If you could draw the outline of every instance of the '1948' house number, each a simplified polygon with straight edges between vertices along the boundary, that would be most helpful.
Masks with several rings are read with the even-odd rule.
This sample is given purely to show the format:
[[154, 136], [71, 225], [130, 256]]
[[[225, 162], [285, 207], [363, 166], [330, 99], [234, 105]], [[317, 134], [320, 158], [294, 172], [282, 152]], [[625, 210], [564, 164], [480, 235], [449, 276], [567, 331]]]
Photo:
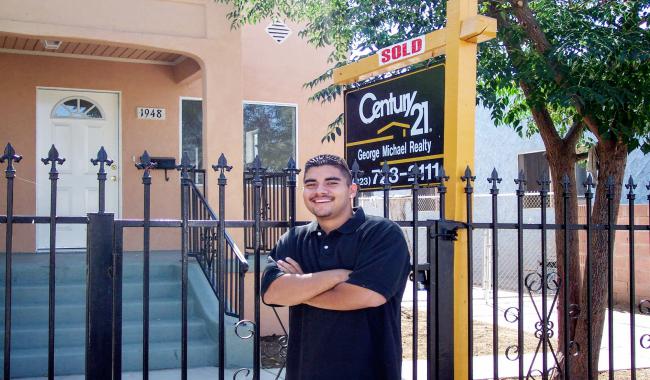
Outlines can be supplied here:
[[166, 116], [166, 110], [163, 108], [141, 107], [137, 107], [137, 115], [138, 119], [153, 120], [165, 120]]

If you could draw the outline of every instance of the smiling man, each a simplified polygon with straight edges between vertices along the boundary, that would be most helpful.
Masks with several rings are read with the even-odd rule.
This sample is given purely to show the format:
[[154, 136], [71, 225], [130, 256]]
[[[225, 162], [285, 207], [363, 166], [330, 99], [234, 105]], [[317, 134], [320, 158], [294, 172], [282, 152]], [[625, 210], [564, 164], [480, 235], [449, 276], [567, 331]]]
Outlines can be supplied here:
[[312, 380], [360, 379], [389, 380], [401, 379], [401, 342], [400, 305], [409, 270], [409, 254], [402, 231], [395, 223], [383, 218], [365, 215], [361, 208], [352, 209], [352, 201], [357, 192], [357, 185], [353, 184], [348, 166], [342, 158], [331, 155], [318, 155], [305, 164], [303, 199], [307, 208], [317, 219], [310, 224], [292, 229], [282, 236], [272, 252], [262, 280], [262, 295], [264, 303], [274, 306], [290, 306], [290, 324], [287, 363], [287, 380], [305, 379]]

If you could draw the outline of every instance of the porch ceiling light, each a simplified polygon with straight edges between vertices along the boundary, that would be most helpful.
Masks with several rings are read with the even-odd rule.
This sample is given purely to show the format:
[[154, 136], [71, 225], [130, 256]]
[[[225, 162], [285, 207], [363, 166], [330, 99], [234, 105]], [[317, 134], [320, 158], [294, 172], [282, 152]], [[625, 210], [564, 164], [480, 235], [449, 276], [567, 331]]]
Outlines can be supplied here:
[[58, 50], [62, 43], [61, 41], [55, 40], [44, 40], [42, 41], [45, 49], [48, 50]]
[[279, 44], [283, 42], [288, 38], [292, 31], [287, 25], [280, 21], [276, 21], [269, 24], [266, 28], [266, 33], [270, 36]]

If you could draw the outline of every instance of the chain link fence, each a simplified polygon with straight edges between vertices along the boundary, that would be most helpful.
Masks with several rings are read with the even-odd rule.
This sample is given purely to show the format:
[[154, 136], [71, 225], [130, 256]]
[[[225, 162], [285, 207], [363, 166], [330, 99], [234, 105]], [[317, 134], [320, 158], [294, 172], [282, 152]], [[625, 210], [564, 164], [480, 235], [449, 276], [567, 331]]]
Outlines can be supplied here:
[[[517, 230], [499, 230], [497, 238], [498, 284], [499, 290], [517, 291], [518, 286], [517, 265]], [[473, 236], [473, 285], [491, 290], [493, 286], [492, 269], [494, 240], [491, 229], [475, 229]], [[524, 277], [528, 274], [541, 271], [542, 259], [542, 232], [537, 230], [523, 230], [523, 253]], [[391, 194], [389, 205], [390, 219], [397, 221], [413, 220], [413, 206], [410, 192]], [[440, 200], [434, 189], [423, 189], [418, 199], [419, 220], [438, 219], [440, 207]], [[517, 223], [517, 198], [515, 193], [498, 195], [497, 220], [501, 223]], [[488, 223], [492, 221], [492, 196], [488, 194], [475, 194], [473, 198], [473, 221]], [[538, 194], [528, 194], [523, 197], [523, 223], [541, 223], [541, 200]], [[367, 214], [383, 216], [383, 193], [363, 193], [359, 199], [359, 203]], [[547, 269], [554, 272], [556, 266], [555, 233], [548, 231], [546, 237]], [[427, 261], [427, 243], [426, 228], [419, 228], [418, 234], [419, 242], [418, 256], [420, 264]], [[555, 213], [553, 206], [553, 192], [547, 197], [546, 212], [546, 223], [554, 223]], [[410, 249], [412, 249], [413, 230], [409, 227], [403, 228]]]

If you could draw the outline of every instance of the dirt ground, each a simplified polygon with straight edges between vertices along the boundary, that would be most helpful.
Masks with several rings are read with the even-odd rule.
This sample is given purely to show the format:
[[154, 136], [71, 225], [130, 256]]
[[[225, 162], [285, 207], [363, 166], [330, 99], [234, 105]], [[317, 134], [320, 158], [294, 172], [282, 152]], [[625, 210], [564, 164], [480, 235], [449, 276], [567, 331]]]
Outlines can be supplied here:
[[[490, 355], [493, 353], [492, 346], [492, 325], [479, 322], [474, 322], [473, 327], [474, 350], [473, 352], [474, 356], [485, 355]], [[505, 352], [506, 348], [511, 345], [516, 344], [518, 336], [516, 328], [509, 328], [500, 324], [498, 334], [499, 353]], [[412, 343], [412, 332], [413, 318], [412, 311], [408, 309], [402, 309], [402, 339], [403, 347], [411, 347]], [[524, 345], [526, 353], [535, 351], [539, 340], [532, 333], [524, 333]], [[426, 313], [422, 312], [418, 312], [418, 336], [426, 336]], [[418, 339], [418, 359], [426, 359], [426, 341], [423, 339]], [[631, 380], [631, 373], [629, 370], [620, 370], [615, 372], [615, 380]], [[639, 369], [636, 373], [636, 380], [650, 380], [650, 369]], [[408, 359], [412, 358], [412, 351], [405, 349], [403, 353], [403, 358]], [[601, 372], [599, 375], [599, 380], [604, 380], [608, 379], [608, 372]], [[551, 344], [557, 348], [557, 339], [552, 339]], [[516, 327], [516, 324], [511, 324]]]
[[[281, 349], [282, 338], [278, 336], [266, 336], [261, 339], [262, 363], [262, 368], [278, 368], [284, 364], [286, 352]], [[473, 327], [474, 349], [474, 356], [493, 354], [492, 341], [492, 325], [474, 321]], [[402, 345], [406, 348], [403, 353], [403, 359], [412, 359], [412, 352], [409, 348], [412, 344], [412, 334], [413, 318], [412, 311], [408, 309], [402, 309], [401, 315], [402, 319]], [[512, 323], [515, 328], [510, 328], [504, 325], [499, 325], [498, 339], [499, 353], [504, 353], [507, 347], [517, 343], [517, 335], [516, 324]], [[525, 353], [534, 352], [538, 344], [538, 340], [532, 333], [524, 333], [524, 343]], [[426, 313], [418, 312], [418, 335], [426, 338]], [[418, 359], [426, 359], [426, 339], [419, 338], [418, 343]], [[615, 371], [615, 380], [631, 380], [631, 375], [629, 370]], [[636, 374], [636, 380], [650, 380], [650, 369], [639, 369]], [[601, 372], [598, 380], [608, 379], [608, 372]], [[551, 343], [553, 347], [557, 347], [557, 340], [552, 338]]]

